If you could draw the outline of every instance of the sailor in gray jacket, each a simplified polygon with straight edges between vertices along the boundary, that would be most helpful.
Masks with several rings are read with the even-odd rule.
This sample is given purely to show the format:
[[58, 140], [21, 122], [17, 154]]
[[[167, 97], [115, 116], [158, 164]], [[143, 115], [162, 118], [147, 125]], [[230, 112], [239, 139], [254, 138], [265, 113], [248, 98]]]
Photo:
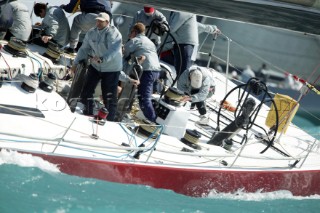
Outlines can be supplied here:
[[[199, 43], [197, 22], [195, 14], [183, 12], [179, 12], [175, 11], [176, 12], [171, 12], [169, 20], [170, 31], [173, 36], [176, 40], [178, 44], [173, 46], [174, 54], [174, 65], [178, 76], [185, 70], [187, 70], [192, 64], [192, 56], [194, 48]], [[179, 48], [181, 51], [181, 56], [180, 58]]]
[[18, 39], [24, 42], [28, 42], [31, 33], [32, 27], [31, 19], [30, 18], [29, 11], [26, 5], [16, 0], [9, 0], [7, 3], [11, 5], [12, 11], [13, 24], [12, 25], [8, 30], [4, 39], [9, 40], [13, 36]]
[[44, 29], [45, 33], [41, 38], [44, 43], [46, 43], [51, 40], [58, 44], [62, 47], [68, 44], [69, 40], [70, 32], [70, 28], [68, 20], [65, 15], [64, 11], [59, 7], [55, 6], [48, 6], [47, 4], [41, 3], [36, 3], [34, 6], [34, 12], [36, 16], [43, 18], [41, 26]]
[[74, 72], [77, 64], [81, 61], [90, 58], [91, 63], [88, 68], [88, 73], [85, 85], [83, 91], [84, 91], [81, 95], [81, 101], [85, 104], [85, 108], [83, 112], [86, 115], [93, 115], [93, 108], [94, 104], [93, 100], [93, 96], [95, 89], [101, 79], [101, 84], [102, 96], [105, 107], [108, 109], [109, 113], [107, 119], [109, 121], [114, 121], [117, 107], [117, 88], [119, 80], [120, 71], [122, 70], [122, 38], [121, 34], [116, 27], [110, 25], [110, 17], [107, 13], [101, 12], [96, 19], [96, 27], [88, 31], [78, 52], [71, 70]]
[[[165, 24], [161, 26], [165, 26], [164, 27], [169, 24], [168, 23], [165, 16], [159, 11], [152, 7], [146, 6], [144, 6], [144, 9], [137, 11], [137, 12], [132, 21], [132, 22], [129, 27], [129, 31], [128, 35], [130, 35], [132, 27], [137, 23], [140, 22], [144, 24], [146, 28], [146, 32], [147, 31], [152, 29], [149, 29], [151, 24], [156, 22], [161, 23], [165, 23]], [[158, 48], [160, 46], [161, 42], [161, 37], [153, 33], [150, 38], [155, 44]]]
[[161, 69], [159, 61], [155, 44], [147, 37], [144, 35], [145, 31], [145, 26], [141, 23], [137, 23], [132, 27], [130, 35], [130, 40], [125, 44], [124, 49], [124, 59], [127, 60], [133, 57], [139, 57], [144, 56], [145, 58], [142, 64], [143, 70], [140, 80], [140, 85], [138, 86], [139, 104], [142, 111], [145, 117], [150, 121], [155, 122], [156, 118], [156, 114], [151, 101], [151, 97], [153, 92], [153, 84], [159, 77]]
[[[161, 60], [173, 65], [174, 65], [174, 61], [173, 48], [173, 42], [172, 40], [168, 40], [162, 50], [164, 51], [161, 54]], [[202, 24], [204, 23], [197, 22], [197, 26], [198, 32], [199, 35], [203, 33], [211, 34], [215, 36], [217, 35], [215, 34], [220, 34], [221, 32], [217, 27], [216, 25]], [[200, 45], [195, 45], [193, 49], [193, 52], [191, 57], [192, 63], [195, 61], [196, 61], [198, 52], [198, 46]]]
[[198, 123], [202, 124], [206, 124], [210, 121], [206, 115], [207, 111], [206, 110], [205, 100], [212, 95], [212, 91], [214, 92], [215, 87], [215, 83], [210, 72], [212, 72], [205, 67], [201, 67], [196, 65], [194, 65], [182, 73], [177, 83], [177, 88], [187, 94], [187, 95], [183, 97], [182, 102], [190, 101], [195, 104], [198, 110], [200, 115], [200, 119]]

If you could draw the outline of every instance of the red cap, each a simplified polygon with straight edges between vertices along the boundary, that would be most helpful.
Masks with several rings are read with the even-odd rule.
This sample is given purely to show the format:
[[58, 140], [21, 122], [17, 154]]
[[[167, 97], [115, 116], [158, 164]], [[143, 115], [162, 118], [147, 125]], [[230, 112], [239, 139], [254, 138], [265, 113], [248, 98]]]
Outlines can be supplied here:
[[147, 13], [153, 13], [154, 12], [154, 8], [153, 7], [149, 7], [145, 6], [144, 8], [144, 12]]

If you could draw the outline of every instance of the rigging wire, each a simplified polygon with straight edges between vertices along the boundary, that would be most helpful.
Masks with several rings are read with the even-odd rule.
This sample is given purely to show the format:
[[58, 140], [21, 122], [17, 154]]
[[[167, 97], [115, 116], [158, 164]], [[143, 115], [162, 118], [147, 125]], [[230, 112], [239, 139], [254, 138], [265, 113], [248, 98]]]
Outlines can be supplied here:
[[[308, 81], [306, 81], [296, 76], [291, 74], [294, 79], [295, 80], [301, 82], [305, 87], [304, 89], [303, 86], [300, 90], [300, 96], [298, 97], [297, 104], [300, 103], [303, 98], [307, 95], [307, 91], [311, 90], [317, 94], [318, 95], [320, 95], [320, 91], [315, 88], [315, 83], [319, 80], [320, 76], [320, 74], [317, 78], [312, 84], [308, 83]], [[248, 52], [252, 55], [265, 63], [269, 64], [278, 70], [283, 73], [288, 73], [288, 72], [281, 68], [273, 64], [269, 61], [266, 60], [254, 52], [255, 51], [250, 50], [242, 45], [230, 39], [229, 38], [229, 37], [221, 32], [220, 34], [228, 40], [228, 51], [230, 48], [229, 46], [232, 41], [235, 45], [237, 45], [244, 50]], [[311, 74], [308, 79], [311, 78], [316, 71], [320, 66], [320, 64], [318, 64]], [[230, 64], [228, 59], [229, 57], [229, 50], [228, 52], [227, 59], [228, 60], [223, 62], [226, 63], [227, 67], [228, 68]], [[317, 116], [313, 115], [313, 117], [315, 117], [319, 120], [320, 120]], [[290, 113], [294, 110], [293, 109], [288, 112], [289, 113]], [[214, 56], [211, 52], [211, 56], [210, 57]], [[235, 70], [239, 71], [241, 73], [236, 67]], [[227, 77], [228, 79], [228, 75], [226, 73]]]
[[[269, 64], [273, 67], [277, 69], [279, 71], [285, 74], [285, 73], [289, 73], [288, 72], [281, 68], [277, 66], [270, 62], [271, 61], [266, 60], [257, 54], [253, 51], [245, 47], [237, 42], [233, 40], [230, 40], [231, 41], [236, 45], [240, 47], [242, 49], [246, 51], [258, 59], [265, 63]], [[306, 83], [304, 82], [309, 82], [309, 78], [311, 81], [311, 78], [318, 69], [319, 69], [320, 65], [320, 64], [318, 64], [309, 76], [307, 80], [308, 81], [300, 82], [304, 84]], [[320, 78], [320, 74], [317, 79], [311, 84], [311, 88], [313, 88], [313, 86]], [[229, 40], [229, 39], [230, 38], [221, 32], [221, 35], [225, 37], [225, 38]], [[318, 94], [319, 94], [319, 91], [314, 91]], [[310, 90], [310, 84], [309, 86], [307, 85]], [[227, 63], [226, 61], [223, 62]], [[239, 71], [238, 69], [235, 70]], [[295, 76], [294, 74], [293, 77]]]
[[[320, 66], [320, 64], [318, 64], [308, 78], [308, 81], [301, 79], [295, 75], [290, 74], [293, 78], [294, 80], [298, 81], [303, 84], [303, 86], [300, 90], [300, 94], [297, 102], [295, 106], [285, 114], [289, 115], [291, 114], [301, 101], [307, 94], [307, 92], [311, 90], [317, 94], [318, 95], [320, 95], [320, 91], [316, 89], [314, 85], [315, 85], [320, 78], [320, 74], [312, 84], [308, 83], [309, 81], [316, 71]], [[264, 59], [257, 54], [253, 51], [246, 48], [242, 45], [228, 38], [225, 34], [221, 33], [222, 36], [225, 37], [228, 41], [228, 46], [227, 61], [223, 61], [226, 63], [226, 68], [228, 72], [229, 64], [229, 55], [230, 43], [232, 42], [237, 45], [244, 50], [248, 52], [255, 57], [266, 63], [270, 64], [281, 72], [285, 73], [289, 73], [284, 70], [274, 65], [270, 62]], [[210, 54], [210, 60], [213, 55], [214, 57], [212, 50]], [[202, 48], [203, 44], [207, 38], [207, 35], [205, 39], [201, 45]], [[313, 115], [311, 116], [315, 117], [318, 120], [320, 120], [317, 116]], [[227, 72], [226, 72], [226, 76], [228, 80], [228, 74]]]

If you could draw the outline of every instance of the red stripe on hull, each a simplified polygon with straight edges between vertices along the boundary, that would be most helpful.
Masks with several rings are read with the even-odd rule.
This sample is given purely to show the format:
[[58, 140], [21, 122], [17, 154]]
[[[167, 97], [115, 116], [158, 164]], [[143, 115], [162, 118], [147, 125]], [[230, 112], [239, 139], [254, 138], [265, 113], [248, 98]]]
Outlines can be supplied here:
[[61, 172], [72, 175], [90, 178], [94, 178], [114, 182], [130, 184], [138, 184], [151, 186], [155, 188], [160, 188], [172, 190], [185, 195], [199, 197], [207, 195], [213, 189], [218, 192], [233, 193], [240, 189], [246, 192], [255, 192], [262, 189], [263, 192], [268, 192], [282, 190], [289, 190], [293, 195], [300, 196], [307, 196], [316, 194], [320, 194], [320, 170], [280, 171], [246, 171], [224, 170], [212, 170], [198, 169], [180, 168], [164, 167], [152, 165], [146, 165], [114, 162], [97, 160], [82, 159], [60, 156], [35, 154], [31, 153], [59, 166]]

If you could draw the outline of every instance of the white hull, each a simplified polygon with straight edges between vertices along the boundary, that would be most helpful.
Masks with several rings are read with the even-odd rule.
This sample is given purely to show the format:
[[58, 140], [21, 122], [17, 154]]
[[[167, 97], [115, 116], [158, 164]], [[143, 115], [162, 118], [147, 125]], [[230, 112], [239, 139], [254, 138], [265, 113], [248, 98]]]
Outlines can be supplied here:
[[[48, 93], [38, 88], [35, 93], [28, 93], [22, 90], [19, 83], [5, 83], [0, 90], [0, 118], [1, 122], [0, 131], [0, 148], [33, 154], [58, 165], [61, 171], [70, 174], [124, 183], [133, 183], [150, 185], [155, 187], [171, 189], [177, 192], [193, 196], [201, 196], [213, 190], [225, 192], [232, 192], [242, 188], [246, 191], [262, 190], [267, 191], [280, 190], [284, 189], [298, 195], [320, 194], [319, 182], [320, 178], [320, 165], [318, 160], [320, 155], [319, 142], [299, 128], [291, 124], [286, 133], [281, 136], [277, 135], [277, 139], [272, 147], [262, 154], [259, 153], [266, 148], [266, 144], [260, 141], [255, 137], [261, 130], [254, 126], [248, 133], [248, 141], [244, 144], [240, 144], [245, 131], [241, 130], [233, 138], [235, 142], [230, 151], [218, 146], [206, 144], [213, 133], [196, 126], [194, 121], [199, 120], [197, 111], [177, 108], [175, 113], [187, 112], [188, 117], [187, 122], [172, 126], [165, 125], [156, 127], [161, 131], [165, 131], [154, 139], [137, 132], [139, 118], [135, 119], [135, 123], [124, 123], [106, 122], [104, 126], [96, 124], [90, 118], [77, 113], [71, 113], [69, 108], [65, 101], [56, 92]], [[182, 129], [197, 129], [202, 135], [198, 144], [202, 150], [195, 149], [180, 141], [181, 137], [166, 135], [170, 128], [174, 128], [178, 132]], [[212, 109], [219, 109], [217, 100], [222, 100], [225, 94], [222, 89], [206, 104]], [[267, 128], [264, 124], [269, 107], [263, 106], [256, 122], [262, 127]], [[215, 73], [216, 88], [223, 88], [226, 80], [222, 74]], [[217, 113], [210, 111], [210, 125], [216, 127]], [[233, 119], [233, 113], [221, 110], [225, 118], [221, 118], [225, 123], [229, 122], [227, 118]], [[227, 100], [232, 103], [236, 103], [236, 95]], [[230, 82], [228, 89], [234, 88], [234, 84]], [[123, 142], [129, 146], [123, 146]], [[213, 183], [217, 180], [219, 184]], [[163, 179], [166, 176], [170, 178]]]

